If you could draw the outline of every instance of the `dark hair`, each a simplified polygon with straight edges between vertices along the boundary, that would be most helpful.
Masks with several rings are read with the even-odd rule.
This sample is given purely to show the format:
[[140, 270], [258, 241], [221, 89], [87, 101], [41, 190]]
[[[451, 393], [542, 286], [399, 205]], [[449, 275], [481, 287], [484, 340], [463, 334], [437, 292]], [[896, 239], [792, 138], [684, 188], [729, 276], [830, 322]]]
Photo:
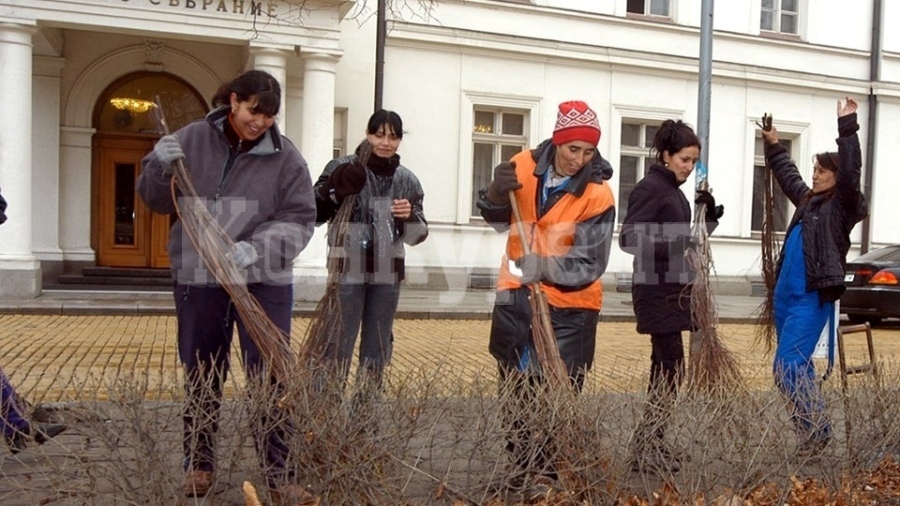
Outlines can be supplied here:
[[822, 152], [814, 155], [814, 162], [819, 164], [823, 168], [836, 172], [839, 170], [840, 162], [840, 158], [838, 152]]
[[687, 147], [695, 146], [699, 149], [702, 149], [699, 138], [691, 127], [687, 124], [680, 120], [666, 120], [661, 125], [654, 138], [651, 150], [651, 153], [656, 150], [656, 158], [659, 163], [664, 163], [663, 156], [663, 152], [667, 151], [670, 156], [678, 152]]
[[402, 120], [396, 112], [380, 109], [371, 115], [368, 121], [366, 132], [369, 134], [375, 134], [381, 126], [385, 124], [389, 125], [398, 139], [402, 139], [403, 135], [403, 131]]
[[232, 93], [236, 94], [237, 100], [242, 102], [250, 100], [254, 96], [258, 99], [254, 111], [260, 113], [273, 116], [277, 114], [280, 108], [281, 96], [281, 88], [277, 80], [271, 75], [266, 72], [258, 70], [251, 70], [242, 74], [231, 81], [222, 85], [211, 100], [216, 107], [230, 104], [230, 97]]

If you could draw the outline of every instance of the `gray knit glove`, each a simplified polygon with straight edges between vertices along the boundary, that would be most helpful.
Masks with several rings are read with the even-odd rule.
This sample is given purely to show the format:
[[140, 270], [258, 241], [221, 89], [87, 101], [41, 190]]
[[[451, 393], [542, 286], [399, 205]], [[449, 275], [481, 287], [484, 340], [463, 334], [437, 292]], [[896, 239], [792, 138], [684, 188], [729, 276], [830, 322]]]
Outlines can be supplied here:
[[176, 136], [171, 134], [161, 137], [154, 147], [153, 152], [164, 168], [163, 172], [167, 175], [172, 174], [172, 164], [177, 161], [185, 158], [182, 148]]
[[253, 245], [245, 241], [239, 241], [232, 247], [228, 254], [228, 256], [235, 264], [239, 269], [245, 269], [254, 263], [259, 259], [259, 255]]

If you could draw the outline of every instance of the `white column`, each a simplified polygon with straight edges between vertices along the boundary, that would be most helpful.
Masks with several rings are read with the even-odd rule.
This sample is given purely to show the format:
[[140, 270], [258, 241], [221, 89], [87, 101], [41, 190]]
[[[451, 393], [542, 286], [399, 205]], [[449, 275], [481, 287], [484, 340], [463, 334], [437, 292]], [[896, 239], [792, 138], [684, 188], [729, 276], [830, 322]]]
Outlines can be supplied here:
[[248, 49], [251, 57], [247, 64], [250, 69], [261, 70], [270, 74], [277, 80], [281, 87], [281, 109], [276, 121], [281, 132], [284, 133], [285, 129], [285, 115], [287, 114], [285, 98], [285, 91], [287, 86], [286, 77], [287, 58], [293, 54], [291, 50], [277, 47], [261, 46], [252, 46]]
[[0, 73], [0, 88], [3, 92], [4, 101], [3, 114], [6, 128], [0, 128], [0, 188], [9, 205], [7, 212], [8, 220], [0, 230], [0, 296], [22, 297], [39, 295], [41, 290], [41, 276], [40, 263], [32, 253], [32, 215], [33, 211], [32, 194], [32, 99], [33, 89], [32, 36], [36, 31], [36, 26], [14, 23], [0, 23], [0, 59], [3, 69]]
[[303, 91], [302, 86], [302, 76], [296, 76], [288, 75], [288, 86], [286, 87], [285, 96], [286, 101], [285, 110], [290, 112], [284, 115], [285, 125], [284, 134], [299, 145], [302, 128], [301, 119]]
[[[336, 64], [339, 58], [331, 54], [323, 53], [300, 53], [303, 64], [302, 111], [300, 121], [299, 149], [307, 162], [313, 182], [317, 179], [326, 163], [332, 159], [334, 120], [335, 88], [335, 76]], [[295, 261], [295, 276], [301, 280], [295, 288], [295, 296], [302, 300], [316, 300], [321, 297], [320, 289], [327, 274], [325, 270], [326, 252], [325, 225], [318, 228], [306, 250]]]
[[332, 159], [335, 101], [335, 71], [338, 58], [332, 55], [323, 53], [300, 53], [304, 63], [300, 147], [301, 152], [309, 164], [311, 173], [318, 174], [327, 162]]
[[41, 261], [43, 274], [62, 272], [62, 253], [59, 246], [59, 215], [60, 191], [66, 188], [59, 185], [60, 169], [60, 90], [61, 72], [65, 64], [64, 58], [36, 56], [33, 60], [34, 70], [33, 127], [33, 186], [32, 193], [34, 202], [39, 203], [38, 211], [32, 217], [33, 230], [32, 245], [33, 254]]
[[60, 170], [59, 179], [60, 191], [59, 214], [60, 244], [65, 262], [92, 263], [96, 261], [95, 253], [90, 244], [92, 216], [91, 212], [92, 192], [91, 180], [92, 158], [92, 138], [96, 129], [80, 127], [62, 127], [60, 134]]

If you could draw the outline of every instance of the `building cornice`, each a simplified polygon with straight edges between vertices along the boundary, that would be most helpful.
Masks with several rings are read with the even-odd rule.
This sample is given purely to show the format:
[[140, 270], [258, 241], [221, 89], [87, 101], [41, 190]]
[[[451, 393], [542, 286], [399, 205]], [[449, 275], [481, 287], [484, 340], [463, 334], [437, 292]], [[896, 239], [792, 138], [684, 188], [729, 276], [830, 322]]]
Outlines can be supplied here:
[[[698, 58], [669, 53], [659, 53], [640, 51], [619, 47], [602, 46], [516, 35], [510, 35], [395, 21], [390, 24], [388, 46], [433, 50], [484, 57], [573, 66], [670, 77], [693, 78], [698, 74]], [[713, 76], [721, 82], [751, 83], [761, 87], [788, 89], [804, 88], [857, 94], [868, 93], [870, 82], [866, 75], [859, 78], [750, 64], [716, 59], [713, 63]], [[816, 58], [831, 59], [835, 68], [842, 63], [837, 58], [867, 66], [869, 56], [864, 52], [835, 48], [808, 46], [801, 49], [816, 54]], [[792, 45], [799, 49], [801, 45], [791, 41], [767, 40], [761, 42], [749, 36], [724, 34], [721, 42], [744, 43], [747, 50], [764, 51], [755, 43], [784, 44]]]

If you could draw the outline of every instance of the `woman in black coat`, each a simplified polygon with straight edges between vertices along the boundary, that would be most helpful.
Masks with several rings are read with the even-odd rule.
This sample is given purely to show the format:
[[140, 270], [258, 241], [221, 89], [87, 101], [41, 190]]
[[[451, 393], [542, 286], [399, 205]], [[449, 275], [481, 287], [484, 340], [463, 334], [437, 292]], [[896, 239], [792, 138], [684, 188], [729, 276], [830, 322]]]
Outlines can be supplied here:
[[[664, 428], [684, 370], [684, 351], [682, 331], [692, 329], [689, 283], [695, 275], [685, 260], [686, 252], [692, 245], [691, 225], [692, 217], [689, 202], [680, 188], [693, 171], [700, 154], [700, 140], [691, 128], [681, 121], [667, 120], [662, 124], [653, 141], [657, 161], [642, 180], [635, 185], [629, 197], [627, 211], [620, 236], [620, 248], [634, 256], [632, 287], [632, 296], [639, 334], [650, 334], [652, 349], [647, 405], [633, 443], [634, 467], [641, 468], [651, 465], [677, 470], [677, 460], [663, 443]], [[722, 206], [717, 207], [711, 193], [699, 191], [695, 203], [706, 205], [707, 229], [712, 232], [723, 212]]]

